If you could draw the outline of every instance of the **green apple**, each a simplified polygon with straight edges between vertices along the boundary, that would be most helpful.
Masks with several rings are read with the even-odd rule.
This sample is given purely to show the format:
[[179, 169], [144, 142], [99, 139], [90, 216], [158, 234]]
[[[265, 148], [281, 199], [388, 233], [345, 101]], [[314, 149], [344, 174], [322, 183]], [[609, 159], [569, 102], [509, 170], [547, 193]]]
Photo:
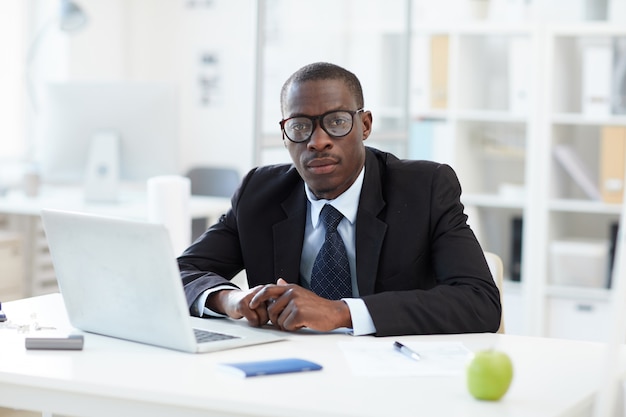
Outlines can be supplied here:
[[470, 393], [477, 399], [484, 400], [496, 401], [503, 397], [508, 390], [513, 377], [513, 366], [510, 357], [505, 353], [501, 351], [491, 349], [477, 352], [474, 354], [467, 367], [467, 385]]

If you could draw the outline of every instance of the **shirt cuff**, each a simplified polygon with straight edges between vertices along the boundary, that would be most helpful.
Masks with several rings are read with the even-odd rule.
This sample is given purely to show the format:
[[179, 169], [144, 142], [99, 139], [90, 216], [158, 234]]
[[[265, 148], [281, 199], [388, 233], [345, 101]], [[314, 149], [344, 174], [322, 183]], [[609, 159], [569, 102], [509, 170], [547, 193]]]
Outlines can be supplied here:
[[347, 304], [350, 311], [352, 323], [352, 334], [355, 336], [368, 335], [376, 333], [376, 329], [370, 314], [363, 300], [359, 298], [345, 298], [341, 300]]
[[199, 312], [199, 317], [207, 316], [214, 317], [227, 317], [227, 315], [215, 312], [211, 310], [205, 306], [206, 301], [209, 295], [216, 292], [225, 289], [229, 289], [231, 290], [236, 289], [231, 286], [226, 285], [222, 285], [204, 291], [195, 301], [195, 310]]

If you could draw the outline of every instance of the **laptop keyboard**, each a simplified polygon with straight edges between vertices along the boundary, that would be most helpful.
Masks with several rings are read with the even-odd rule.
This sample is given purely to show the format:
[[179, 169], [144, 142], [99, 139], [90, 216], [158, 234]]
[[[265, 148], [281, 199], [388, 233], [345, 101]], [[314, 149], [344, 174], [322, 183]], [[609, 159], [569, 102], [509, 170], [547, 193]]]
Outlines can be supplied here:
[[204, 330], [194, 328], [195, 337], [198, 343], [203, 343], [224, 340], [235, 339], [240, 337]]

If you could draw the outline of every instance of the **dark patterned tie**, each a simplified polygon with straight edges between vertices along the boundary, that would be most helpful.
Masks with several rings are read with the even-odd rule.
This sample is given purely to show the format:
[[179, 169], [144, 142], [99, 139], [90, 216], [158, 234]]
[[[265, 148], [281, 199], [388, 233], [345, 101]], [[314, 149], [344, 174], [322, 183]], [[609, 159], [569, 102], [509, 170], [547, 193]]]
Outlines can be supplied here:
[[352, 296], [350, 269], [346, 249], [343, 241], [336, 228], [344, 216], [332, 206], [327, 203], [323, 208], [320, 215], [326, 229], [326, 233], [325, 240], [314, 262], [311, 277], [311, 289], [318, 295], [327, 299], [336, 300]]

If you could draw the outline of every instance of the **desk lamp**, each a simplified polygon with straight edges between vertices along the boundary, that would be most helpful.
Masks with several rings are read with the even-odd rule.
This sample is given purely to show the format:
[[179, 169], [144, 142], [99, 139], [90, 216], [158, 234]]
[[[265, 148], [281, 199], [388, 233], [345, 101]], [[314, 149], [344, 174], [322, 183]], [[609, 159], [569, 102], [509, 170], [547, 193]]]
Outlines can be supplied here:
[[45, 37], [49, 29], [58, 24], [58, 28], [65, 33], [74, 33], [84, 28], [88, 21], [87, 16], [77, 4], [70, 0], [61, 0], [57, 14], [46, 21], [37, 33], [28, 49], [26, 65], [26, 75], [27, 91], [31, 104], [36, 112], [38, 108], [33, 79], [31, 72], [31, 66], [36, 56], [37, 51], [41, 42]]

